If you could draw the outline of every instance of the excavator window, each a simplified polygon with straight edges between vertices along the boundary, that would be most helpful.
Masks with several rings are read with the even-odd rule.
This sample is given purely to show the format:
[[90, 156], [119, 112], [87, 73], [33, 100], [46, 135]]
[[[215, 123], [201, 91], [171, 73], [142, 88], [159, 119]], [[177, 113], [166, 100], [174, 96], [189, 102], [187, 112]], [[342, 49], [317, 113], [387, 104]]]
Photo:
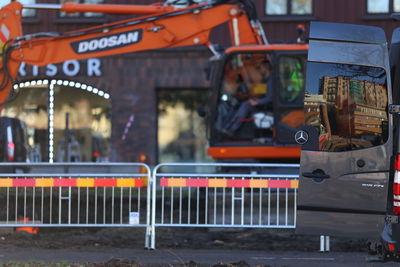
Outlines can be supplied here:
[[298, 128], [302, 126], [304, 122], [303, 105], [306, 65], [306, 55], [304, 54], [282, 54], [277, 57], [278, 66], [277, 66], [276, 89], [277, 94], [275, 107], [274, 111], [276, 124], [275, 128], [276, 138], [275, 142], [286, 144], [294, 144], [294, 135]]
[[[273, 98], [273, 65], [271, 55], [267, 54], [237, 54], [231, 57], [225, 64], [218, 105], [218, 114], [215, 127], [221, 132], [221, 138], [234, 139], [251, 139], [262, 136], [267, 137], [272, 137], [271, 129], [273, 122], [272, 108]], [[256, 133], [257, 128], [266, 133], [260, 134]]]
[[279, 95], [281, 103], [301, 103], [304, 89], [305, 75], [305, 71], [304, 67], [305, 65], [304, 58], [299, 57], [287, 56], [283, 56], [279, 58], [279, 84], [281, 88], [279, 91]]
[[305, 64], [305, 56], [275, 53], [237, 53], [228, 57], [225, 63], [219, 88], [218, 103], [212, 129], [214, 134], [214, 143], [222, 143], [263, 144], [272, 145], [277, 142], [291, 140], [291, 133], [303, 122], [302, 101], [304, 90]]

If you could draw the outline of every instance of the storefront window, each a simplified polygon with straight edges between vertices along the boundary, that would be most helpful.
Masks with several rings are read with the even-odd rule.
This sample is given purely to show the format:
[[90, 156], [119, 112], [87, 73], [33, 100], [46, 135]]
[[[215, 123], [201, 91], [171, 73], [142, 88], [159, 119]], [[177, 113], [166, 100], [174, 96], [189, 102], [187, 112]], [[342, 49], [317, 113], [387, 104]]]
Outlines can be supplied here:
[[210, 161], [206, 153], [207, 145], [205, 119], [199, 116], [197, 111], [200, 106], [205, 106], [207, 97], [207, 90], [180, 90], [162, 89], [158, 91], [158, 140], [159, 162], [201, 162]]
[[[32, 81], [30, 85], [19, 88], [19, 92], [15, 99], [7, 104], [1, 112], [0, 120], [5, 121], [13, 117], [12, 125], [18, 125], [16, 132], [20, 127], [24, 128], [26, 137], [15, 141], [15, 147], [24, 146], [22, 140], [27, 140], [28, 152], [27, 159], [32, 162], [74, 161], [76, 162], [109, 161], [109, 140], [111, 135], [110, 104], [109, 95], [99, 89], [84, 85], [79, 88], [67, 86], [49, 81]], [[22, 122], [17, 124], [16, 120]]]
[[[26, 137], [24, 138], [14, 140], [14, 147], [26, 146], [23, 143], [27, 141], [28, 149], [27, 148], [28, 154], [25, 156], [26, 160], [17, 160], [20, 161], [27, 161], [27, 160], [35, 162], [48, 161], [47, 152], [47, 129], [48, 125], [47, 100], [47, 85], [38, 85], [25, 88], [20, 88], [18, 95], [14, 100], [4, 106], [1, 112], [1, 118], [13, 118], [20, 121], [25, 129], [24, 130]], [[15, 159], [23, 157], [18, 155]], [[19, 131], [16, 129], [11, 129], [14, 131]], [[5, 158], [0, 160], [5, 161]]]
[[92, 161], [108, 161], [109, 148], [108, 145], [111, 134], [111, 126], [109, 112], [109, 100], [92, 92], [76, 88], [61, 86], [54, 86], [54, 93], [54, 160], [60, 162], [65, 160], [69, 154], [69, 161], [81, 161], [85, 162]]

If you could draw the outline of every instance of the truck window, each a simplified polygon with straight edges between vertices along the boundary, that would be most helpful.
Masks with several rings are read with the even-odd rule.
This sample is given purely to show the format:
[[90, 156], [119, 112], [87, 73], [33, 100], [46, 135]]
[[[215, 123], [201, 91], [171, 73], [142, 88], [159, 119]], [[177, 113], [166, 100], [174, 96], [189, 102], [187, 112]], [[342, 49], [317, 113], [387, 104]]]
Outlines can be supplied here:
[[305, 125], [314, 130], [314, 134], [318, 137], [318, 147], [307, 148], [313, 150], [337, 152], [354, 150], [367, 148], [384, 144], [388, 138], [388, 115], [387, 111], [388, 103], [388, 97], [386, 85], [386, 74], [383, 69], [374, 67], [343, 64], [321, 63], [311, 62], [307, 65], [309, 69], [305, 94], [304, 105]]

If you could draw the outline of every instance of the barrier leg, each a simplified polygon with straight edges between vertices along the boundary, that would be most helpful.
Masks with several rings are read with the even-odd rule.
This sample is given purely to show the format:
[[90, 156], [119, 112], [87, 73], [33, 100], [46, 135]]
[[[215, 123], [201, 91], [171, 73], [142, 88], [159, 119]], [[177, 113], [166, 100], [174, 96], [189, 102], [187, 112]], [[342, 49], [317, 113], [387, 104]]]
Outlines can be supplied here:
[[151, 237], [151, 227], [149, 226], [146, 227], [145, 242], [145, 247], [146, 249], [150, 249]]
[[145, 244], [145, 248], [148, 249], [155, 249], [155, 227], [153, 226], [148, 226], [146, 229]]
[[151, 240], [150, 249], [155, 249], [155, 228], [153, 225], [151, 228]]

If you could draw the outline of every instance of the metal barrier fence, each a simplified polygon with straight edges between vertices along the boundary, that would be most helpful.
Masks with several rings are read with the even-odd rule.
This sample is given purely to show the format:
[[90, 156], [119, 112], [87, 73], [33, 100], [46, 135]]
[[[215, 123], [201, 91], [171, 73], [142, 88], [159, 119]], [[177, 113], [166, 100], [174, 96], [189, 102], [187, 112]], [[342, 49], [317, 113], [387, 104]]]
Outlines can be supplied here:
[[166, 163], [155, 166], [152, 173], [148, 166], [142, 163], [0, 163], [0, 227], [146, 227], [145, 248], [155, 248], [155, 228], [160, 227], [205, 227], [242, 228], [296, 228], [296, 203], [298, 183], [298, 164], [256, 164], [228, 163], [224, 164], [206, 163]]
[[147, 165], [140, 163], [1, 163], [0, 168], [0, 227], [100, 227], [150, 227], [150, 190], [148, 190], [151, 178], [151, 171]]
[[202, 164], [182, 163], [167, 163], [158, 165], [153, 169], [152, 180], [152, 204], [151, 229], [149, 238], [150, 248], [155, 248], [155, 227], [193, 227], [256, 228], [295, 228], [296, 222], [296, 203], [298, 183], [298, 164], [236, 164], [232, 163], [220, 164], [206, 163]]

